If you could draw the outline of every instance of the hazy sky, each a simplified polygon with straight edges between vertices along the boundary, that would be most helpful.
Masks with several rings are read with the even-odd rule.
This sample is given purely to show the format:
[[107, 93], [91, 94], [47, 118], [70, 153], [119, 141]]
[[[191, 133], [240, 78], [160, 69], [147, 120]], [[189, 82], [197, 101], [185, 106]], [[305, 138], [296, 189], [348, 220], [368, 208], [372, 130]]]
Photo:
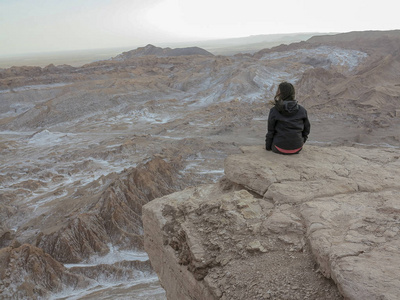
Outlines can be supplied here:
[[134, 47], [167, 42], [193, 41], [218, 38], [241, 37], [262, 34], [306, 32], [343, 32], [365, 30], [383, 30], [400, 29], [400, 19], [398, 15], [398, 0], [336, 0], [332, 1], [310, 0], [247, 0], [243, 1], [231, 0], [0, 0], [0, 55], [18, 54], [22, 53], [120, 47]]

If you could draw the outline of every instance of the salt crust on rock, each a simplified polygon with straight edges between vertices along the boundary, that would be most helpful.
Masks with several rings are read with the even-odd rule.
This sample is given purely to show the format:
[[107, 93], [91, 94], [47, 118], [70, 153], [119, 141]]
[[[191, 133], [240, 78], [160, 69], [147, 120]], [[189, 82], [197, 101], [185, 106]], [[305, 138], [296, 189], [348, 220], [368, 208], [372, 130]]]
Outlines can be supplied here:
[[326, 148], [307, 145], [299, 155], [284, 156], [265, 151], [261, 146], [241, 148], [244, 153], [227, 157], [225, 164], [226, 178], [216, 184], [187, 189], [152, 201], [143, 207], [145, 246], [153, 266], [167, 292], [168, 299], [340, 299], [398, 299], [400, 292], [400, 243], [399, 232], [400, 190], [399, 151], [395, 149], [370, 149], [343, 147], [337, 148]]

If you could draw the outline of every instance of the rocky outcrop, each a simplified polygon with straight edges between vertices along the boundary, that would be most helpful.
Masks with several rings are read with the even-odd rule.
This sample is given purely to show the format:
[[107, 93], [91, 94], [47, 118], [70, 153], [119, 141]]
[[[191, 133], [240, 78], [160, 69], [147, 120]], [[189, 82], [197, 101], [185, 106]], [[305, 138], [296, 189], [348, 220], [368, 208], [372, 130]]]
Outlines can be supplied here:
[[225, 163], [226, 178], [216, 184], [187, 189], [152, 201], [143, 207], [143, 219], [145, 238], [145, 248], [167, 294], [168, 299], [340, 299], [397, 299], [400, 294], [399, 249], [400, 242], [398, 213], [400, 209], [400, 203], [397, 196], [400, 190], [399, 151], [395, 149], [337, 148], [327, 148], [307, 145], [299, 155], [283, 156], [265, 151], [262, 146], [244, 147], [242, 154], [229, 156]]

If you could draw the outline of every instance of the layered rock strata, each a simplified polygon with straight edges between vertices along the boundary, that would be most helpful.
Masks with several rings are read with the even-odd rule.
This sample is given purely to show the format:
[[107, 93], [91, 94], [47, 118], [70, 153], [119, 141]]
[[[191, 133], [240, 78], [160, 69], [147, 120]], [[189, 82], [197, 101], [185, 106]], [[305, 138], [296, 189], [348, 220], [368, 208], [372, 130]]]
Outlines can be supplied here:
[[326, 148], [307, 145], [299, 155], [284, 156], [265, 151], [261, 146], [244, 147], [242, 154], [229, 156], [225, 163], [225, 178], [216, 184], [191, 188], [151, 201], [143, 207], [144, 243], [152, 264], [166, 290], [168, 299], [397, 299], [400, 294], [400, 269], [398, 263], [400, 256], [399, 216], [400, 202], [398, 196], [400, 189], [400, 152], [396, 149]]

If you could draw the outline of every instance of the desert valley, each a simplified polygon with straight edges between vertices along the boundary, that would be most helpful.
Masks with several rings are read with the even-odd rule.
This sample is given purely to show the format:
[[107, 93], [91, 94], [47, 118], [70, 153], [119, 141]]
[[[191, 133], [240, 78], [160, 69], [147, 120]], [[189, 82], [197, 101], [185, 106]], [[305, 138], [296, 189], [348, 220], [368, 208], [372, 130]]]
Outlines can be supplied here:
[[[309, 227], [339, 220], [341, 209], [352, 211], [336, 199], [337, 207], [309, 202], [323, 197], [339, 198], [351, 193], [360, 208], [365, 195], [374, 199], [388, 199], [383, 206], [370, 205], [362, 216], [362, 209], [354, 213], [361, 216], [358, 224], [365, 236], [354, 240], [358, 253], [368, 253], [368, 257], [400, 257], [399, 211], [400, 172], [400, 31], [353, 32], [312, 37], [309, 40], [263, 49], [252, 54], [216, 55], [200, 47], [165, 49], [151, 45], [128, 51], [106, 60], [97, 61], [82, 66], [50, 65], [0, 68], [0, 299], [366, 299], [358, 290], [366, 290], [370, 295], [382, 296], [370, 299], [396, 299], [396, 292], [400, 292], [400, 275], [389, 268], [386, 274], [390, 283], [382, 290], [364, 288], [371, 284], [364, 277], [346, 277], [333, 261], [342, 254], [324, 249], [316, 236], [314, 241]], [[277, 165], [269, 165], [263, 150], [269, 109], [279, 82], [290, 81], [296, 88], [297, 101], [308, 110], [311, 132], [302, 156], [314, 173], [295, 164], [281, 178], [269, 178], [283, 170]], [[252, 206], [245, 201], [265, 201], [258, 206], [261, 212], [242, 225], [255, 228], [267, 218], [270, 232], [254, 229], [257, 242], [248, 241], [242, 250], [236, 243], [246, 238], [237, 233], [231, 233], [212, 217], [218, 215], [210, 203], [203, 206], [195, 200], [204, 195], [230, 211]], [[165, 237], [165, 246], [176, 254], [177, 264], [188, 272], [185, 277], [204, 283], [204, 297], [173, 292], [176, 281], [166, 281], [169, 272], [161, 269], [154, 258], [163, 255], [144, 248], [161, 246], [150, 239], [158, 234]], [[214, 261], [199, 267], [193, 263], [197, 253], [190, 247], [196, 244], [218, 246], [206, 248]], [[319, 193], [320, 189], [291, 189], [296, 174], [303, 182], [312, 182], [319, 186], [332, 185], [335, 189]], [[261, 178], [281, 185], [267, 191], [246, 178]], [[232, 207], [216, 196], [224, 190], [235, 193], [237, 204]], [[166, 220], [160, 233], [155, 228], [143, 229], [143, 223], [154, 226], [157, 213]], [[192, 188], [178, 199], [187, 199], [188, 206], [175, 204], [173, 193]], [[288, 235], [281, 231], [282, 220], [297, 230]], [[368, 262], [361, 266], [350, 261], [350, 267], [359, 268], [359, 274], [368, 273]], [[185, 240], [197, 239], [195, 244], [181, 243], [177, 232], [186, 232]], [[315, 220], [327, 210], [339, 218]], [[254, 266], [257, 276], [239, 268], [243, 265]], [[348, 289], [354, 282], [361, 282], [356, 292]], [[259, 264], [278, 271], [264, 273]], [[142, 207], [146, 205], [147, 219], [142, 220]], [[229, 235], [232, 239], [228, 245], [220, 242]], [[237, 254], [222, 255], [225, 247]], [[206, 185], [209, 187], [197, 193], [193, 189]], [[188, 257], [182, 257], [183, 247], [188, 247]], [[339, 240], [337, 232], [325, 233]], [[164, 196], [165, 202], [150, 202]], [[175, 270], [173, 258], [170, 269]]]

